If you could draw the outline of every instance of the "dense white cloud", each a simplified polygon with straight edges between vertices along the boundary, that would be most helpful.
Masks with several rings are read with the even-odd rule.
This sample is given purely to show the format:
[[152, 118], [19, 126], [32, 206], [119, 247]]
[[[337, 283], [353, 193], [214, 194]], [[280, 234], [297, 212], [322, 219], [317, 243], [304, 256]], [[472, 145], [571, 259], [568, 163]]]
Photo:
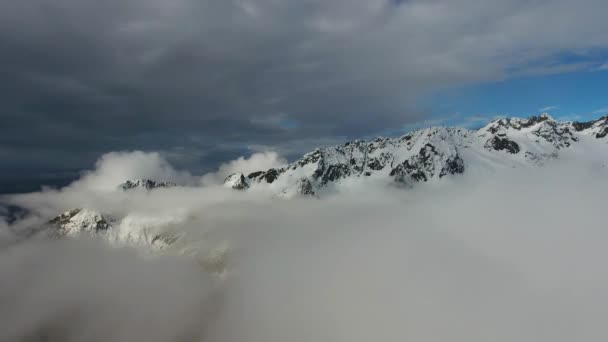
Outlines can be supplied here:
[[102, 155], [96, 163], [94, 171], [85, 172], [81, 179], [71, 185], [74, 187], [83, 188], [94, 191], [112, 191], [116, 190], [117, 186], [127, 180], [141, 178], [172, 182], [183, 185], [193, 184], [194, 179], [188, 172], [175, 170], [159, 153], [153, 152], [131, 151], [133, 152], [113, 152]]
[[287, 164], [287, 160], [281, 157], [276, 152], [269, 151], [253, 153], [249, 158], [242, 157], [242, 156], [235, 160], [222, 164], [216, 172], [207, 174], [202, 177], [201, 182], [206, 185], [218, 184], [222, 184], [226, 177], [234, 173], [240, 172], [246, 175], [252, 172], [263, 170], [267, 170], [271, 168], [276, 168]]
[[[184, 233], [179, 245], [145, 261], [129, 250], [109, 249], [100, 241], [51, 242], [41, 239], [1, 248], [0, 254], [1, 301], [11, 303], [0, 311], [0, 339], [11, 341], [24, 334], [44, 332], [54, 338], [69, 341], [95, 336], [102, 340], [171, 340], [180, 333], [200, 341], [368, 341], [372, 340], [539, 341], [595, 341], [604, 339], [608, 278], [601, 268], [606, 257], [603, 206], [607, 186], [605, 169], [567, 159], [543, 168], [502, 170], [491, 174], [458, 177], [435, 186], [422, 185], [408, 190], [363, 183], [353, 184], [350, 192], [336, 193], [320, 200], [273, 200], [216, 186], [186, 187], [148, 192], [104, 192], [94, 196], [87, 188], [72, 186], [60, 191], [17, 196], [6, 199], [30, 208], [40, 218], [10, 226], [16, 231], [50, 216], [53, 210], [81, 204], [115, 214], [164, 219], [179, 216], [169, 228]], [[219, 247], [229, 253], [219, 254], [228, 270], [221, 277], [207, 274], [209, 264], [204, 262]], [[187, 259], [175, 260], [174, 252], [192, 257], [203, 266], [194, 269]]]
[[0, 309], [2, 331], [0, 337], [4, 341], [153, 341], [198, 340], [206, 329], [204, 317], [211, 316], [216, 304], [213, 295], [213, 280], [190, 261], [168, 258], [153, 260], [145, 260], [128, 250], [110, 249], [93, 241], [31, 241], [1, 249], [0, 254], [0, 299], [3, 304]]

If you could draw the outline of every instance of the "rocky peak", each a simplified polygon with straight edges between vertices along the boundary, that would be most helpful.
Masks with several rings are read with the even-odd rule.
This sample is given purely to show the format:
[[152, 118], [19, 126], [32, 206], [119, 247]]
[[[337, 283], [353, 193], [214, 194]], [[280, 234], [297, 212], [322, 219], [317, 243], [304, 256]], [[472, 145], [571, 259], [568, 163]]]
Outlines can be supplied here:
[[56, 227], [59, 234], [67, 236], [75, 236], [84, 233], [96, 233], [102, 231], [106, 231], [112, 227], [111, 223], [113, 220], [105, 217], [101, 214], [95, 211], [87, 209], [76, 208], [65, 212], [57, 216], [49, 221], [50, 224]]
[[284, 169], [275, 169], [273, 168], [266, 171], [259, 171], [251, 173], [246, 177], [250, 180], [254, 180], [258, 182], [264, 181], [269, 184], [273, 183], [278, 177], [280, 174], [284, 172]]
[[175, 187], [177, 184], [170, 182], [161, 182], [149, 179], [130, 179], [119, 185], [119, 189], [121, 189], [124, 191], [136, 189], [141, 189], [152, 190], [158, 188], [162, 188]]
[[539, 116], [531, 116], [525, 119], [519, 118], [503, 118], [497, 119], [491, 122], [480, 130], [490, 132], [491, 134], [495, 134], [504, 133], [509, 130], [515, 130], [519, 131], [526, 128], [529, 128], [538, 124], [543, 123], [555, 124], [557, 123], [554, 118], [547, 113], [544, 113]]
[[532, 132], [535, 135], [542, 138], [546, 141], [550, 143], [557, 149], [565, 148], [570, 146], [571, 142], [577, 140], [574, 136], [572, 131], [568, 125], [559, 124], [555, 121], [548, 121], [541, 125]]
[[549, 113], [545, 112], [543, 113], [538, 117], [542, 120], [546, 120], [555, 121], [555, 120]]
[[229, 175], [224, 181], [224, 186], [229, 187], [233, 189], [241, 191], [249, 189], [249, 185], [246, 178], [245, 177], [242, 173], [236, 173]]

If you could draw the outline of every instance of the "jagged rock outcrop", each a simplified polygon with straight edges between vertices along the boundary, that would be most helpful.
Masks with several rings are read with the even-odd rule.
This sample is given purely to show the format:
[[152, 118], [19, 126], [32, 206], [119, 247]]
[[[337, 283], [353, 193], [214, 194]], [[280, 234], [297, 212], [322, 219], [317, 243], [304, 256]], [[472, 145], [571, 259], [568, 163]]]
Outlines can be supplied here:
[[489, 131], [490, 133], [495, 134], [502, 132], [506, 130], [515, 130], [520, 131], [523, 129], [532, 127], [545, 122], [552, 122], [556, 121], [547, 113], [544, 113], [539, 116], [532, 116], [526, 119], [518, 118], [504, 118], [495, 120], [486, 126], [485, 130]]
[[464, 163], [462, 159], [457, 153], [448, 156], [444, 153], [439, 153], [435, 147], [431, 144], [426, 144], [419, 152], [418, 154], [411, 157], [391, 170], [389, 175], [394, 178], [396, 182], [408, 183], [412, 181], [419, 182], [425, 182], [433, 178], [437, 177], [441, 178], [447, 175], [461, 174], [464, 173]]
[[278, 177], [280, 174], [284, 172], [284, 169], [270, 169], [266, 171], [259, 171], [251, 173], [247, 176], [248, 179], [253, 180], [259, 182], [264, 181], [269, 184], [273, 183]]
[[249, 183], [248, 185], [247, 180], [245, 177], [242, 173], [234, 173], [236, 174], [229, 175], [224, 181], [224, 185], [233, 189], [238, 190], [247, 190], [249, 187]]
[[484, 146], [488, 149], [492, 149], [496, 151], [505, 151], [512, 154], [516, 154], [520, 152], [520, 147], [516, 142], [509, 139], [503, 136], [495, 136], [486, 142]]
[[174, 187], [177, 185], [172, 182], [161, 182], [149, 179], [131, 179], [133, 180], [128, 180], [118, 186], [118, 188], [124, 190], [124, 191], [136, 189], [140, 189], [151, 190], [159, 188], [165, 188]]

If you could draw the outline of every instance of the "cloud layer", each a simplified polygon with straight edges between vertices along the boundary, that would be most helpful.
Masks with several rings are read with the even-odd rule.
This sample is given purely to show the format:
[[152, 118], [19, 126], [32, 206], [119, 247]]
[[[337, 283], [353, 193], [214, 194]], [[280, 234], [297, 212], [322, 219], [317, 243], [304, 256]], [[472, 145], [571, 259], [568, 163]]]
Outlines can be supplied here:
[[103, 152], [128, 149], [161, 150], [181, 164], [204, 170], [242, 154], [247, 147], [262, 145], [297, 153], [337, 137], [373, 134], [421, 119], [425, 110], [415, 106], [421, 97], [443, 87], [535, 74], [541, 74], [597, 67], [606, 61], [595, 61], [608, 44], [608, 29], [604, 16], [608, 5], [602, 0], [502, 1], [441, 0], [425, 1], [364, 0], [300, 1], [252, 0], [205, 1], [177, 0], [172, 2], [135, 0], [117, 1], [34, 0], [26, 3], [8, 2], [0, 5], [0, 88], [4, 94], [1, 106], [0, 151], [4, 173], [13, 174], [18, 170], [81, 169]]
[[[0, 303], [0, 340], [13, 341], [44, 335], [52, 341], [108, 340], [193, 341], [368, 341], [372, 340], [539, 341], [595, 341], [604, 339], [608, 281], [602, 266], [606, 256], [603, 206], [606, 190], [605, 171], [579, 163], [557, 163], [545, 168], [505, 170], [484, 176], [462, 177], [435, 187], [422, 186], [409, 190], [360, 183], [348, 193], [337, 193], [321, 200], [276, 200], [211, 185], [156, 190], [151, 192], [104, 192], [82, 180], [63, 190], [15, 196], [2, 199], [28, 207], [32, 216], [9, 226], [13, 232], [38, 224], [61, 209], [79, 205], [134, 219], [137, 215], [159, 220], [180, 216], [167, 228], [185, 233], [178, 249], [142, 259], [137, 250], [112, 247], [98, 240], [49, 241], [43, 238], [17, 241], [7, 233], [0, 236]], [[153, 154], [111, 154], [101, 158], [97, 169], [82, 178], [105, 183], [105, 175], [131, 172], [144, 163], [154, 175], [167, 169], [168, 164]], [[223, 256], [227, 271], [219, 277], [210, 273], [200, 258], [226, 243], [231, 251]], [[268, 161], [268, 155], [249, 159], [254, 164]], [[244, 159], [228, 165], [247, 166]]]

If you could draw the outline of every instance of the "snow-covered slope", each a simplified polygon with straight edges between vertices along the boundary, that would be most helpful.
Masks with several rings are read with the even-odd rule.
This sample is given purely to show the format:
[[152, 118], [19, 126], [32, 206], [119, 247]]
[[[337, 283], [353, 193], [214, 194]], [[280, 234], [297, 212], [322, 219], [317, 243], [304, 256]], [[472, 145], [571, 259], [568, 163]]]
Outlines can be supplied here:
[[608, 154], [608, 116], [588, 122], [561, 122], [553, 119], [548, 113], [526, 119], [512, 118], [495, 120], [478, 130], [470, 130], [461, 128], [433, 127], [412, 132], [397, 138], [378, 138], [372, 141], [357, 140], [333, 147], [318, 149], [306, 154], [300, 159], [283, 167], [259, 171], [244, 175], [240, 173], [229, 176], [224, 185], [240, 190], [248, 190], [258, 188], [268, 188], [280, 197], [292, 197], [296, 195], [316, 195], [328, 190], [346, 180], [357, 178], [379, 178], [405, 185], [423, 182], [436, 182], [443, 178], [458, 175], [474, 169], [543, 165], [546, 161], [559, 157], [562, 152], [577, 144], [582, 146], [595, 145]]

